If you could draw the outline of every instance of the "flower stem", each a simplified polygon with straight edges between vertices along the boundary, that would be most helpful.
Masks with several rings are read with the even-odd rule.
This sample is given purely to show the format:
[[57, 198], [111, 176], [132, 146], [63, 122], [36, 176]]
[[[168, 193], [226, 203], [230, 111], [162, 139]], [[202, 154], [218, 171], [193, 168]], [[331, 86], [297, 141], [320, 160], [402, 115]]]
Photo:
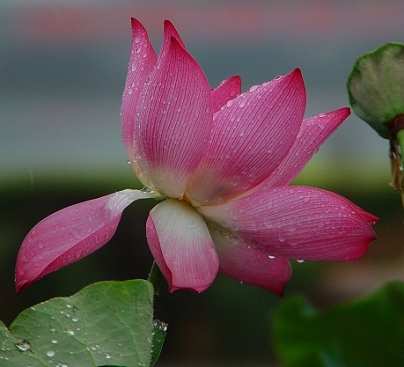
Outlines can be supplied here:
[[162, 274], [160, 269], [154, 260], [153, 263], [147, 279], [153, 286], [154, 290], [154, 294], [157, 295], [160, 293], [160, 289], [162, 277]]
[[[396, 137], [400, 150], [401, 160], [399, 169], [402, 177], [402, 173], [404, 161], [404, 130], [400, 130], [396, 133]], [[403, 206], [404, 208], [404, 187], [403, 180], [401, 180], [401, 195]]]

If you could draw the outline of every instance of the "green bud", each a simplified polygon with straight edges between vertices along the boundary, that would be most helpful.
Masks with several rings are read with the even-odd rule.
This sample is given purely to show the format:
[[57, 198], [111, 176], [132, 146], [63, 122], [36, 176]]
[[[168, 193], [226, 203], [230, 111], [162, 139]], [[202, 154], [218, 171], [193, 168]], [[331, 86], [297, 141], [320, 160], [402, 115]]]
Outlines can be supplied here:
[[[384, 138], [391, 139], [391, 125], [395, 125], [394, 120], [400, 115], [404, 115], [404, 44], [393, 42], [384, 45], [372, 52], [362, 55], [356, 62], [348, 79], [347, 85], [348, 89], [350, 103], [356, 115], [365, 121]], [[400, 129], [394, 129], [396, 133]]]

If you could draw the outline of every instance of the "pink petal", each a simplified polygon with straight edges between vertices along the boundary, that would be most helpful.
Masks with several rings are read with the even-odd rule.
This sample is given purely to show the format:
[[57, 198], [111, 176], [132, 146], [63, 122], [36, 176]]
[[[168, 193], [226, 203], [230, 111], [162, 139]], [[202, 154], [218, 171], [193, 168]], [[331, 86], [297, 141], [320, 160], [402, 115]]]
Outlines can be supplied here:
[[258, 251], [247, 244], [239, 240], [233, 236], [228, 236], [225, 231], [220, 230], [216, 228], [210, 228], [210, 232], [218, 253], [221, 272], [237, 280], [256, 286], [264, 288], [279, 294], [283, 294], [283, 289], [287, 281], [291, 278], [292, 272], [291, 266], [286, 259], [276, 258], [262, 251]]
[[300, 130], [296, 138], [294, 143], [288, 153], [283, 160], [272, 173], [257, 189], [260, 190], [275, 186], [280, 186], [287, 185], [297, 176], [323, 143], [340, 125], [350, 114], [350, 108], [343, 108], [303, 120]]
[[278, 78], [271, 82], [252, 88], [247, 92], [232, 100], [222, 109], [214, 114], [211, 139], [202, 161], [192, 178], [187, 189], [187, 194], [191, 202], [195, 204], [210, 205], [233, 199], [254, 187], [268, 177], [286, 155], [294, 141], [302, 123], [305, 106], [305, 89], [300, 71], [297, 69], [286, 76]]
[[144, 176], [148, 178], [147, 187], [155, 189], [173, 198], [182, 198], [187, 183], [192, 173], [198, 165], [206, 146], [211, 128], [213, 112], [209, 85], [203, 72], [197, 63], [185, 50], [174, 37], [166, 35], [163, 48], [155, 69], [150, 75], [139, 102], [137, 113], [136, 144], [139, 148], [138, 163]]
[[238, 76], [234, 76], [224, 81], [216, 88], [211, 92], [213, 104], [213, 112], [219, 111], [221, 107], [231, 100], [237, 97], [241, 92], [241, 78]]
[[[164, 43], [166, 43], [170, 42], [170, 38], [172, 37], [176, 39], [176, 40], [181, 46], [186, 51], [186, 47], [179, 34], [174, 26], [169, 20], [165, 20], [164, 23], [164, 35], [165, 35], [164, 39]], [[169, 44], [165, 44], [162, 48], [169, 46], [167, 45]]]
[[47, 274], [57, 270], [82, 258], [97, 250], [109, 241], [115, 232], [121, 217], [122, 212], [129, 204], [138, 199], [155, 197], [155, 195], [137, 190], [124, 190], [116, 193], [70, 206], [51, 215], [39, 222], [28, 234], [24, 240], [18, 254], [16, 268], [16, 286], [18, 294], [35, 281]]
[[131, 163], [135, 163], [134, 160], [137, 154], [134, 142], [135, 116], [135, 112], [138, 105], [139, 98], [147, 77], [153, 69], [157, 60], [156, 54], [150, 42], [146, 31], [139, 21], [131, 19], [132, 29], [132, 45], [128, 67], [128, 71], [123, 94], [121, 112], [121, 120], [123, 142], [125, 146], [128, 158]]
[[377, 237], [364, 217], [363, 210], [357, 212], [354, 205], [347, 204], [347, 199], [320, 189], [295, 186], [297, 187], [280, 187], [254, 193], [227, 204], [200, 208], [201, 213], [208, 218], [234, 231], [237, 236], [247, 242], [252, 246], [265, 251], [274, 256], [293, 259], [314, 260], [354, 260], [362, 256], [366, 251], [371, 241]]
[[344, 197], [343, 197], [332, 192], [327, 192], [330, 196], [334, 195], [336, 198], [336, 200], [340, 200], [346, 202], [344, 203], [352, 209], [354, 211], [361, 215], [366, 222], [371, 225], [377, 223], [380, 219], [370, 213], [359, 207]]
[[218, 258], [206, 224], [200, 214], [186, 202], [170, 199], [160, 203], [152, 209], [146, 225], [147, 237], [151, 251], [157, 263], [168, 282], [170, 291], [172, 292], [179, 289], [190, 289], [201, 292], [208, 288], [215, 278], [218, 270], [219, 264]]

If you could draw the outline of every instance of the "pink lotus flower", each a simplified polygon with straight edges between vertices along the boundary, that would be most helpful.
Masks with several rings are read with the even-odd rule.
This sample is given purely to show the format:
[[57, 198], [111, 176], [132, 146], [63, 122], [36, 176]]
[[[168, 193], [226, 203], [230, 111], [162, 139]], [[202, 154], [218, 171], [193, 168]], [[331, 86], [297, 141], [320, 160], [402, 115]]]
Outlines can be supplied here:
[[151, 211], [147, 221], [147, 239], [154, 258], [168, 282], [170, 291], [185, 288], [202, 292], [212, 283], [219, 270], [235, 279], [280, 293], [291, 276], [291, 269], [288, 259], [323, 260], [352, 260], [361, 257], [375, 236], [371, 226], [377, 219], [344, 198], [330, 192], [310, 187], [288, 186], [324, 141], [350, 114], [348, 107], [304, 120], [305, 89], [300, 71], [296, 69], [289, 74], [241, 93], [240, 77], [229, 78], [214, 90], [210, 90], [206, 77], [198, 64], [189, 54], [172, 24], [166, 20], [164, 41], [160, 55], [156, 56], [143, 26], [136, 20], [132, 20], [133, 39], [122, 105], [122, 121], [123, 141], [134, 172], [146, 189], [140, 190], [128, 189], [62, 209], [41, 221], [27, 235], [18, 254], [16, 270], [16, 284], [18, 293], [41, 277], [82, 258], [104, 245], [114, 234], [123, 210], [135, 200], [151, 198], [162, 200]]

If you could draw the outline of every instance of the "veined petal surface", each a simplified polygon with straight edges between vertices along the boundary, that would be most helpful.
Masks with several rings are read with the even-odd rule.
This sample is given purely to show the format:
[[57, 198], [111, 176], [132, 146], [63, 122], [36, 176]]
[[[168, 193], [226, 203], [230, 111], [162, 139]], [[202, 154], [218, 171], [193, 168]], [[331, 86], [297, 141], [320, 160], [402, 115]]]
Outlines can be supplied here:
[[291, 278], [292, 270], [288, 260], [281, 258], [276, 258], [265, 252], [257, 250], [223, 230], [209, 225], [210, 232], [216, 248], [219, 257], [220, 269], [221, 272], [237, 280], [256, 286], [264, 288], [279, 294], [283, 294], [283, 289], [287, 281]]
[[293, 144], [288, 153], [268, 178], [255, 189], [260, 190], [275, 186], [279, 186], [288, 185], [301, 171], [324, 142], [341, 124], [350, 114], [350, 108], [342, 108], [331, 112], [320, 114], [316, 116], [304, 119], [299, 132]]
[[128, 189], [92, 200], [73, 205], [56, 212], [44, 219], [31, 229], [25, 238], [18, 254], [16, 268], [16, 285], [18, 293], [43, 276], [57, 270], [82, 258], [97, 250], [109, 241], [115, 232], [121, 217], [122, 211], [132, 202], [139, 199], [155, 197], [155, 195], [137, 190]]
[[146, 226], [148, 243], [155, 260], [168, 282], [170, 291], [172, 292], [179, 289], [190, 289], [201, 292], [208, 288], [215, 278], [218, 271], [219, 263], [213, 242], [206, 224], [201, 215], [186, 202], [172, 199], [168, 199], [155, 206], [151, 211]]
[[238, 76], [233, 76], [228, 79], [224, 80], [217, 88], [213, 89], [211, 93], [213, 104], [213, 112], [217, 112], [219, 110], [231, 100], [235, 98], [241, 94], [241, 78]]
[[269, 176], [289, 151], [299, 131], [305, 108], [305, 89], [300, 70], [297, 69], [289, 74], [262, 85], [253, 87], [247, 92], [230, 101], [225, 107], [214, 114], [211, 138], [203, 159], [192, 177], [187, 189], [187, 196], [195, 206], [216, 204], [236, 197], [256, 186]]
[[141, 168], [143, 176], [147, 178], [146, 186], [173, 198], [182, 198], [187, 183], [192, 173], [200, 162], [210, 134], [213, 114], [210, 88], [203, 72], [197, 63], [180, 44], [176, 38], [170, 36], [169, 40], [165, 42], [156, 66], [145, 86], [136, 112], [135, 141], [139, 155], [135, 158]]
[[278, 257], [307, 260], [354, 260], [362, 256], [366, 251], [370, 242], [376, 238], [374, 233], [363, 213], [356, 211], [354, 206], [347, 204], [347, 199], [326, 191], [314, 188], [294, 186], [286, 186], [266, 190], [262, 192], [257, 192], [226, 204], [199, 208], [200, 212], [207, 218], [214, 221], [223, 227], [232, 230], [236, 236], [250, 245]]
[[149, 40], [147, 32], [138, 20], [132, 18], [131, 22], [132, 26], [132, 45], [130, 55], [126, 80], [122, 99], [121, 116], [121, 122], [123, 142], [124, 143], [128, 158], [134, 168], [135, 174], [138, 169], [134, 160], [137, 155], [136, 148], [134, 141], [135, 127], [135, 116], [138, 105], [140, 94], [144, 86], [147, 77], [153, 69], [157, 60], [156, 54]]

